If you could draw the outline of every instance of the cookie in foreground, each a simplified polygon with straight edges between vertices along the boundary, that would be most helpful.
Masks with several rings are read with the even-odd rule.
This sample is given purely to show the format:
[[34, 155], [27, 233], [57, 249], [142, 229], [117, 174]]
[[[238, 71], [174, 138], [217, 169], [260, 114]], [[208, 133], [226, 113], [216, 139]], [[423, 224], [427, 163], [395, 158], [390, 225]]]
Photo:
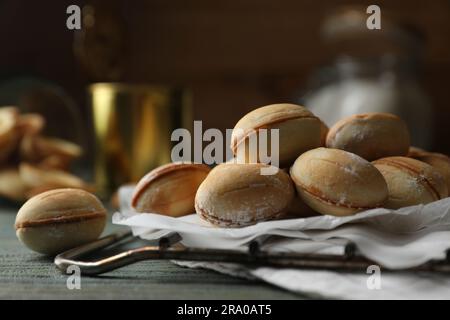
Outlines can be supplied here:
[[410, 137], [408, 129], [405, 122], [396, 115], [388, 113], [367, 113], [365, 114], [358, 114], [350, 116], [339, 121], [329, 130], [326, 140], [326, 146], [329, 148], [334, 148], [343, 150], [354, 153], [369, 161], [375, 160], [383, 157], [394, 156], [404, 156], [408, 153], [410, 144]]
[[[239, 120], [233, 130], [230, 148], [236, 156], [241, 148], [249, 149], [249, 140], [252, 134], [259, 134], [259, 129], [265, 129], [269, 130], [274, 129], [279, 129], [279, 161], [280, 167], [289, 167], [297, 157], [302, 153], [306, 151], [320, 146], [324, 135], [327, 129], [320, 119], [304, 107], [294, 104], [283, 103], [279, 104], [274, 104], [258, 108], [252, 111]], [[270, 137], [267, 142], [266, 152], [270, 150]]]
[[448, 196], [448, 189], [444, 177], [434, 168], [430, 165], [421, 161], [415, 159], [404, 157], [389, 157], [373, 161], [375, 166], [383, 175], [387, 183], [389, 191], [389, 197], [385, 205], [386, 208], [394, 209], [421, 204], [425, 204], [442, 199]]
[[157, 213], [169, 216], [176, 217], [194, 213], [194, 201], [196, 192], [199, 186], [209, 173], [210, 169], [207, 165], [191, 163], [170, 163], [159, 167], [151, 171], [140, 180], [136, 187], [132, 197], [132, 206], [137, 212], [146, 213]]
[[20, 241], [31, 250], [44, 254], [53, 255], [74, 247], [90, 242], [98, 238], [102, 233], [106, 223], [106, 210], [98, 198], [85, 190], [65, 188], [67, 189], [56, 189], [42, 193], [30, 199], [22, 206], [18, 212], [15, 223], [16, 233]]
[[295, 194], [292, 182], [289, 176], [281, 170], [272, 175], [261, 175], [261, 168], [270, 166], [263, 164], [241, 164], [223, 163], [214, 168], [200, 186], [196, 194], [195, 203], [196, 212], [205, 220], [217, 226], [224, 227], [244, 227], [262, 221], [283, 217], [287, 212]]
[[424, 154], [419, 154], [412, 157], [413, 158], [420, 161], [424, 162], [432, 166], [443, 176], [446, 181], [448, 189], [450, 193], [450, 159], [447, 155], [439, 153], [428, 153]]
[[317, 148], [301, 155], [295, 162], [290, 171], [290, 175], [296, 186], [297, 192], [306, 204], [319, 213], [338, 216], [352, 215], [361, 211], [383, 206], [388, 196], [388, 191], [386, 183], [382, 175], [371, 163], [352, 153], [337, 149]]

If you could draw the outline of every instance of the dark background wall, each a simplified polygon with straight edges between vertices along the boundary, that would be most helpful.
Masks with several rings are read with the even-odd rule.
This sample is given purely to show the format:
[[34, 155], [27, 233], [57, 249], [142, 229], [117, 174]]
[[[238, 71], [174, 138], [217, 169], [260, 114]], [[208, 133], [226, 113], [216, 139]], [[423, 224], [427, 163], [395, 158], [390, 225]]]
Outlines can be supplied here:
[[[348, 1], [250, 0], [243, 1], [173, 0], [157, 0], [153, 1], [116, 1], [127, 29], [127, 55], [123, 81], [181, 84], [191, 87], [194, 95], [195, 118], [203, 120], [205, 127], [229, 128], [247, 111], [257, 106], [279, 101], [291, 101], [296, 91], [303, 89], [312, 71], [329, 57], [318, 39], [319, 26], [324, 15], [337, 4], [353, 3]], [[33, 75], [59, 84], [74, 98], [84, 118], [87, 119], [85, 87], [91, 79], [83, 72], [73, 54], [73, 32], [66, 28], [66, 7], [73, 3], [83, 5], [85, 1], [48, 1], [2, 0], [0, 6], [0, 77], [4, 80], [16, 75]], [[435, 109], [437, 137], [434, 144], [436, 150], [450, 153], [450, 106], [449, 102], [450, 46], [450, 0], [425, 1], [413, 0], [396, 1], [377, 1], [384, 11], [390, 11], [396, 18], [411, 22], [421, 28], [426, 38], [425, 67], [421, 82], [431, 98]], [[367, 5], [373, 1], [358, 1]]]

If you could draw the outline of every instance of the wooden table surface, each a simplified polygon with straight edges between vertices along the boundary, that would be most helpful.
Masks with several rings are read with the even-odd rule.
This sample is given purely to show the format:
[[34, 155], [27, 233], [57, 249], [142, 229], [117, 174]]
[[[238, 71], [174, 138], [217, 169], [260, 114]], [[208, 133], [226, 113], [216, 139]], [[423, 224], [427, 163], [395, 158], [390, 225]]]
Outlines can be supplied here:
[[[44, 257], [25, 248], [16, 238], [13, 225], [18, 207], [13, 205], [0, 203], [0, 299], [298, 299], [303, 297], [277, 288], [264, 283], [240, 279], [201, 269], [189, 269], [178, 266], [168, 261], [145, 261], [96, 277], [81, 277], [81, 290], [69, 290], [66, 285], [68, 276], [55, 268], [51, 258]], [[114, 230], [115, 226], [109, 225], [106, 232]]]

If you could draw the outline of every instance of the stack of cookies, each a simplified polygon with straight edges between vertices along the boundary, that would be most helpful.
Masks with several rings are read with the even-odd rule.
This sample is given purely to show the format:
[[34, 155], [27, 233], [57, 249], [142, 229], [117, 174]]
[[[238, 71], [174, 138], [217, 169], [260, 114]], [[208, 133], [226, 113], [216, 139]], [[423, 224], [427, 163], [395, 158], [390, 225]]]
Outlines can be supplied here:
[[72, 162], [81, 156], [82, 150], [79, 146], [71, 142], [60, 139], [43, 136], [42, 132], [45, 126], [45, 119], [40, 115], [35, 113], [21, 114], [17, 107], [0, 107], [0, 196], [19, 202], [31, 197], [44, 191], [64, 187], [86, 189], [90, 190], [92, 187], [76, 176], [69, 173], [69, 169]]
[[[287, 217], [305, 217], [319, 214], [339, 216], [352, 215], [365, 210], [382, 207], [394, 209], [414, 205], [427, 203], [448, 197], [450, 185], [450, 159], [442, 154], [432, 153], [410, 146], [410, 136], [405, 122], [393, 114], [383, 113], [358, 114], [341, 120], [329, 129], [321, 120], [304, 107], [292, 104], [275, 104], [256, 109], [243, 117], [234, 128], [230, 147], [236, 156], [241, 146], [247, 146], [253, 135], [257, 135], [263, 130], [278, 129], [279, 145], [279, 168], [269, 175], [261, 174], [261, 169], [269, 169], [270, 165], [244, 157], [244, 161], [236, 163], [232, 161], [218, 165], [212, 170], [200, 164], [173, 163], [151, 171], [137, 186], [131, 203], [137, 212], [150, 212], [173, 216], [181, 216], [195, 211], [205, 220], [220, 227], [242, 227], [266, 220]], [[270, 138], [265, 140], [267, 145], [256, 145], [270, 150], [271, 143]]]

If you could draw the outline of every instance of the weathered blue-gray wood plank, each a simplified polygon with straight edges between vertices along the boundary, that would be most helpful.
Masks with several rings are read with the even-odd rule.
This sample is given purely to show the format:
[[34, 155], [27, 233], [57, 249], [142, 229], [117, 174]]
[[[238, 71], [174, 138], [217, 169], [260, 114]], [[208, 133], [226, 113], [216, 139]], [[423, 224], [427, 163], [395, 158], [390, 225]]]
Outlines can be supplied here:
[[[166, 261], [147, 261], [135, 264], [99, 277], [94, 278], [82, 277], [81, 282], [81, 290], [69, 290], [66, 285], [67, 275], [61, 274], [54, 266], [51, 259], [43, 257], [24, 248], [16, 238], [13, 226], [17, 208], [3, 206], [0, 210], [0, 299], [285, 299], [300, 298], [300, 296], [281, 290], [260, 282], [256, 282], [239, 279], [216, 273], [211, 271], [183, 268]], [[108, 226], [109, 231], [114, 227]]]

